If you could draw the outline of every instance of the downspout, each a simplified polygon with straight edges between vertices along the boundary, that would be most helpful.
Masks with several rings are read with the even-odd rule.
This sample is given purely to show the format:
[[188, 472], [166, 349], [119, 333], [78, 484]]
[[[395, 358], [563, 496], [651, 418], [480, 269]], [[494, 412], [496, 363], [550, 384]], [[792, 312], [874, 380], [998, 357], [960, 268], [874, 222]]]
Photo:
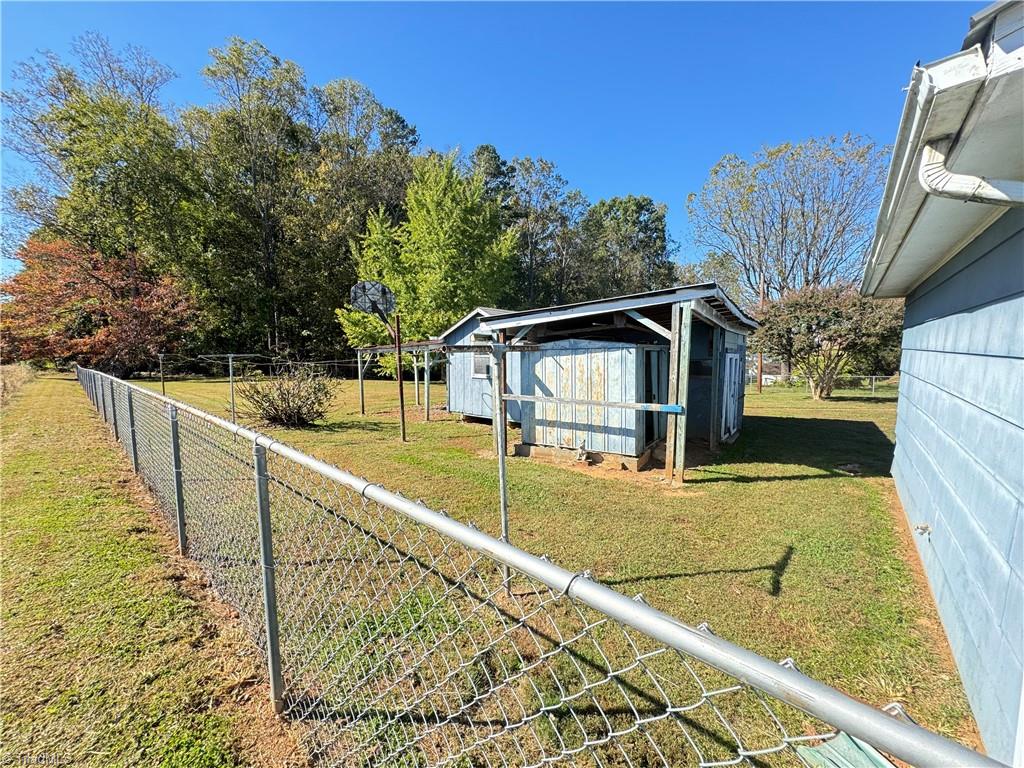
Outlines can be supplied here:
[[947, 154], [952, 144], [952, 139], [944, 139], [927, 143], [922, 150], [918, 178], [922, 187], [928, 194], [957, 200], [1006, 206], [1024, 206], [1024, 181], [994, 179], [955, 173], [946, 168]]

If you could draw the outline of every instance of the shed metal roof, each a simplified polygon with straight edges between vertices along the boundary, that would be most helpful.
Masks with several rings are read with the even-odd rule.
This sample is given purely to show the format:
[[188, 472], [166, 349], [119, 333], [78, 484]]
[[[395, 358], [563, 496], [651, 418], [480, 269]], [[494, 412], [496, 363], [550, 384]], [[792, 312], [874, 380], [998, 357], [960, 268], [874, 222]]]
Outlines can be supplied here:
[[532, 325], [579, 319], [628, 310], [648, 310], [686, 300], [703, 301], [716, 317], [706, 318], [716, 322], [720, 319], [740, 332], [750, 332], [758, 327], [757, 322], [740, 310], [715, 282], [677, 286], [658, 290], [556, 306], [503, 313], [482, 323], [487, 330], [512, 329]]

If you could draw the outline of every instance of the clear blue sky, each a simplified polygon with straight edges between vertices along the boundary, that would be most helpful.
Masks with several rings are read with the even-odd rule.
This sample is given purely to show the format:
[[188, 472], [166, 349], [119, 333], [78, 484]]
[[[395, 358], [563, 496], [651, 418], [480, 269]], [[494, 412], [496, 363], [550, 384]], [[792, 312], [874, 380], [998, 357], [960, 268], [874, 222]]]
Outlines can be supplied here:
[[[209, 99], [200, 74], [210, 49], [233, 35], [260, 40], [278, 55], [301, 64], [313, 84], [344, 76], [361, 81], [418, 127], [425, 144], [438, 149], [493, 143], [503, 156], [538, 155], [555, 162], [564, 176], [593, 200], [614, 195], [645, 194], [669, 204], [671, 233], [683, 246], [683, 260], [692, 257], [685, 211], [685, 195], [700, 188], [710, 167], [725, 153], [748, 155], [763, 145], [851, 131], [889, 144], [894, 137], [912, 65], [958, 51], [970, 15], [986, 4], [976, 3], [464, 4], [190, 3], [24, 3], [2, 2], [2, 74], [5, 87], [14, 64], [43, 48], [65, 54], [74, 35], [97, 30], [117, 45], [140, 44], [180, 75], [165, 95], [178, 106]], [[6, 171], [15, 162], [5, 153]]]

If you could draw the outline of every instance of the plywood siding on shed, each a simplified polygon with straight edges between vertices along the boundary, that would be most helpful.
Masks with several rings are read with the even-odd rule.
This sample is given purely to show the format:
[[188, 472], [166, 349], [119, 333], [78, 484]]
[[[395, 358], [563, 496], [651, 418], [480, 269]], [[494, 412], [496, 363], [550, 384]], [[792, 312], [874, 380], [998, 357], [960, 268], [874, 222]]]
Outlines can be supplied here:
[[[449, 355], [447, 386], [447, 408], [449, 412], [490, 419], [493, 415], [492, 379], [488, 377], [472, 377], [473, 352], [454, 352]], [[472, 335], [480, 333], [481, 319], [474, 318], [455, 330], [444, 339], [444, 343], [452, 345], [472, 344]], [[510, 392], [521, 393], [518, 387], [521, 354], [512, 353], [507, 356], [506, 379]], [[520, 402], [508, 401], [508, 421], [520, 422]]]
[[[636, 345], [611, 342], [570, 339], [541, 345], [539, 350], [522, 354], [521, 384], [523, 395], [628, 402], [637, 402], [638, 373], [643, 348]], [[584, 445], [589, 450], [637, 456], [642, 412], [603, 406], [545, 403], [523, 403], [523, 442], [530, 444], [574, 448]]]
[[915, 536], [966, 689], [989, 752], [1003, 761], [1012, 759], [1024, 671], [1024, 264], [1024, 211], [1015, 208], [1002, 217], [907, 297], [893, 473], [910, 524], [931, 526], [929, 536]]

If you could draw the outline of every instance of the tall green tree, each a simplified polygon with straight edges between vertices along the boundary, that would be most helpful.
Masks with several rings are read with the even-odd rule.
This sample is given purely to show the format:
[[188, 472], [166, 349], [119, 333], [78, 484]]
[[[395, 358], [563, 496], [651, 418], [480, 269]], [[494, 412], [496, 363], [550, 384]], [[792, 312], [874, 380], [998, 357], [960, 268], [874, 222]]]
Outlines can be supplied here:
[[291, 264], [285, 222], [302, 190], [302, 169], [308, 158], [312, 137], [305, 120], [310, 107], [304, 75], [296, 64], [275, 57], [262, 44], [234, 38], [224, 47], [211, 50], [212, 62], [203, 69], [205, 80], [218, 98], [211, 106], [191, 108], [183, 116], [183, 123], [195, 166], [199, 171], [207, 214], [204, 250], [200, 262], [192, 265], [192, 274], [212, 316], [212, 342], [243, 350], [260, 341], [263, 348], [278, 349], [293, 342], [281, 328], [292, 304], [286, 278]]
[[305, 357], [335, 354], [344, 341], [333, 310], [343, 302], [357, 273], [351, 243], [365, 227], [369, 211], [383, 210], [391, 222], [402, 217], [405, 188], [411, 175], [411, 154], [418, 140], [416, 132], [397, 112], [380, 104], [369, 90], [353, 80], [339, 80], [311, 89], [297, 64], [279, 59], [258, 43], [234, 39], [222, 49], [215, 49], [204, 75], [219, 97], [211, 107], [189, 110], [183, 120], [203, 186], [207, 215], [202, 261], [191, 269], [211, 315], [208, 345], [244, 349], [264, 348]]
[[597, 298], [610, 295], [635, 293], [669, 286], [673, 283], [674, 271], [666, 228], [666, 206], [654, 202], [649, 196], [629, 196], [602, 200], [590, 207], [581, 223], [585, 249], [588, 255], [587, 274], [583, 276], [583, 298]]
[[[188, 184], [183, 181], [188, 172], [187, 157], [177, 143], [175, 128], [162, 112], [158, 95], [173, 73], [135, 48], [115, 52], [104, 38], [88, 34], [73, 42], [73, 60], [70, 64], [49, 53], [18, 65], [13, 88], [4, 92], [4, 144], [27, 159], [34, 172], [25, 184], [8, 187], [5, 207], [23, 226], [23, 234], [35, 233], [42, 243], [61, 239], [63, 259], [82, 262], [63, 265], [77, 275], [93, 274], [95, 283], [107, 283], [106, 290], [126, 294], [127, 300], [144, 295], [160, 274], [172, 274], [197, 245]], [[110, 274], [117, 274], [117, 291], [108, 283]], [[21, 249], [13, 255], [17, 258], [33, 249]]]
[[[516, 235], [503, 227], [500, 205], [487, 196], [483, 174], [477, 172], [462, 175], [452, 155], [431, 154], [414, 161], [413, 178], [406, 192], [407, 219], [394, 225], [385, 211], [379, 210], [368, 217], [367, 228], [358, 245], [358, 277], [383, 282], [395, 291], [402, 318], [403, 337], [421, 339], [437, 334], [475, 306], [496, 304], [504, 292], [510, 272]], [[350, 343], [355, 346], [386, 343], [389, 337], [383, 324], [375, 318], [346, 307], [336, 313]]]
[[[541, 158], [522, 157], [513, 162], [514, 171], [511, 192], [513, 221], [518, 233], [515, 283], [516, 293], [510, 297], [511, 305], [519, 307], [533, 307], [556, 302], [559, 256], [559, 237], [564, 235], [564, 228], [578, 225], [579, 221], [572, 218], [572, 207], [575, 201], [566, 181], [557, 171], [554, 164]], [[575, 250], [572, 256], [580, 256]]]

